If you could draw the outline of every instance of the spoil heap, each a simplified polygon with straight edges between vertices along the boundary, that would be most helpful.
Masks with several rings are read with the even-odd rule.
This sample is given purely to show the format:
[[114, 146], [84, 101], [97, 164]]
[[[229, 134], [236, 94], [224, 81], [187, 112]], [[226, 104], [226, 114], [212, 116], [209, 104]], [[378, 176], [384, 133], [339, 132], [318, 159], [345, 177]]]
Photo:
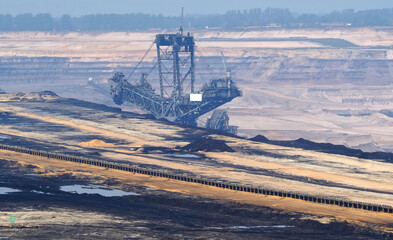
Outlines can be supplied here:
[[393, 154], [386, 152], [363, 152], [362, 150], [349, 148], [343, 145], [337, 145], [329, 143], [320, 143], [311, 141], [301, 138], [291, 141], [284, 141], [270, 140], [262, 135], [258, 135], [255, 137], [248, 140], [259, 142], [277, 145], [289, 147], [300, 148], [307, 150], [317, 151], [319, 152], [337, 154], [346, 156], [357, 157], [367, 159], [379, 159], [383, 160], [387, 162], [393, 162]]
[[182, 148], [184, 150], [190, 152], [204, 151], [207, 152], [236, 152], [226, 144], [225, 141], [221, 140], [216, 140], [210, 137], [205, 137], [207, 138], [202, 138], [187, 145]]

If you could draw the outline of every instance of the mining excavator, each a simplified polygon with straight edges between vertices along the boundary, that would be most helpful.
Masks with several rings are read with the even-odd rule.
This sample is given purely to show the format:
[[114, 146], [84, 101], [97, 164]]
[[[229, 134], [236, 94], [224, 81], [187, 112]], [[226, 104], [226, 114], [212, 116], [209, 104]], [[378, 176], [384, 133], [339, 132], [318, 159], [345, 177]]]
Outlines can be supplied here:
[[164, 118], [176, 123], [187, 124], [197, 126], [196, 121], [198, 117], [210, 111], [215, 109], [237, 97], [241, 96], [241, 92], [232, 78], [229, 70], [226, 76], [222, 78], [209, 80], [199, 89], [195, 89], [195, 43], [194, 38], [190, 33], [184, 34], [182, 27], [179, 27], [179, 32], [171, 34], [157, 34], [155, 40], [148, 51], [155, 45], [157, 53], [157, 59], [159, 90], [158, 94], [146, 78], [146, 73], [142, 73], [139, 81], [135, 83], [131, 83], [122, 72], [116, 72], [109, 80], [111, 86], [110, 92], [114, 102], [119, 105], [123, 104], [126, 101], [136, 105], [143, 110], [153, 115], [158, 119]]

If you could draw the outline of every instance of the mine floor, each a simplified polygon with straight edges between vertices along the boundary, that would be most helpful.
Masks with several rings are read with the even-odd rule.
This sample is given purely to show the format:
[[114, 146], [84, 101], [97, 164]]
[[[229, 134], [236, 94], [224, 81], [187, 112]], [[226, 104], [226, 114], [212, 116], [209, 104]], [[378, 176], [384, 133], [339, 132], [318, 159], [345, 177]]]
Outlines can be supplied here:
[[[4, 234], [21, 234], [43, 236], [49, 239], [50, 234], [62, 232], [67, 236], [79, 228], [81, 234], [96, 232], [95, 237], [105, 239], [114, 236], [125, 236], [147, 238], [179, 238], [202, 236], [206, 238], [240, 238], [244, 236], [253, 237], [278, 238], [289, 235], [296, 239], [315, 238], [330, 239], [334, 236], [363, 239], [364, 235], [383, 239], [393, 227], [393, 214], [368, 212], [357, 209], [348, 209], [277, 197], [268, 197], [185, 183], [74, 163], [69, 163], [0, 150], [2, 162], [3, 186], [22, 191], [0, 196], [4, 201], [2, 208], [2, 226], [8, 226], [7, 215], [14, 214], [19, 223], [9, 228], [4, 228]], [[157, 121], [146, 115], [140, 115], [77, 100], [60, 98], [51, 93], [35, 93], [37, 94], [0, 95], [1, 144], [24, 146], [35, 149], [84, 156], [165, 170], [175, 173], [188, 173], [213, 179], [301, 192], [304, 193], [393, 206], [393, 165], [389, 161], [358, 158], [256, 142], [201, 129], [174, 125], [165, 121]], [[62, 185], [95, 184], [140, 194], [139, 196], [128, 196], [109, 198], [97, 195], [75, 194], [59, 191]], [[203, 150], [203, 142], [208, 138], [215, 143], [223, 143], [235, 152], [222, 152], [219, 148], [223, 145], [217, 144], [214, 152]], [[202, 149], [187, 148], [188, 144], [197, 142]], [[55, 225], [59, 227], [60, 231], [53, 231]], [[55, 212], [63, 212], [58, 216], [53, 216]], [[105, 228], [97, 229], [104, 224]]]

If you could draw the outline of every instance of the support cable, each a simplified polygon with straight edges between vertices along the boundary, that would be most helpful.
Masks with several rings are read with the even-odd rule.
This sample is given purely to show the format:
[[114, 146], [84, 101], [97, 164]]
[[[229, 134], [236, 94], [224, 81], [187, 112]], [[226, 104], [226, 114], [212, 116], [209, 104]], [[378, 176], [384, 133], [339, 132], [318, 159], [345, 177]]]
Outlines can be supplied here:
[[126, 80], [130, 79], [133, 74], [134, 74], [141, 63], [150, 51], [153, 46], [154, 46], [155, 42], [153, 42], [150, 46], [148, 50], [147, 50], [142, 58], [134, 68], [133, 70], [126, 79]]

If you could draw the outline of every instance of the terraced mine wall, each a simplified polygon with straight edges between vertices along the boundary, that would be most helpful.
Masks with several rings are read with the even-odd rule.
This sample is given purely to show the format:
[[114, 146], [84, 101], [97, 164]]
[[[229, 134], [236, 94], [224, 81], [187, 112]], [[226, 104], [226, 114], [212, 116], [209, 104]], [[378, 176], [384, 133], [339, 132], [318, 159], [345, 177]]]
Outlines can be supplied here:
[[[389, 56], [388, 50], [382, 49], [370, 49], [366, 50], [358, 49], [328, 49], [313, 49], [309, 50], [301, 49], [250, 49], [246, 48], [245, 51], [256, 55], [245, 56], [227, 56], [228, 65], [233, 66], [233, 77], [240, 82], [252, 83], [269, 82], [273, 84], [292, 83], [346, 84], [351, 83], [361, 85], [383, 85], [391, 83], [393, 65], [393, 61]], [[134, 59], [125, 58], [109, 60], [98, 55], [94, 58], [86, 59], [82, 58], [49, 56], [29, 57], [23, 56], [13, 56], [0, 57], [0, 81], [9, 84], [14, 83], [35, 84], [49, 86], [53, 84], [71, 85], [77, 83], [84, 83], [90, 78], [101, 81], [106, 80], [113, 72], [120, 71], [129, 74], [137, 63]], [[212, 64], [222, 62], [221, 56], [214, 55], [197, 57], [197, 82], [203, 83], [205, 78], [221, 77], [225, 74], [221, 64]], [[151, 79], [158, 79], [157, 69], [151, 70], [154, 65], [155, 58], [142, 63], [136, 75], [137, 80], [142, 72], [148, 72]], [[322, 55], [333, 51], [332, 56], [318, 58], [318, 54]], [[224, 50], [229, 55], [232, 51]], [[353, 56], [347, 59], [346, 55]]]
[[277, 190], [266, 187], [246, 185], [232, 182], [224, 181], [186, 174], [180, 174], [172, 173], [168, 170], [160, 170], [143, 167], [133, 164], [116, 163], [102, 160], [76, 156], [39, 150], [16, 146], [0, 144], [0, 149], [5, 150], [53, 159], [90, 165], [113, 169], [162, 178], [205, 185], [220, 188], [236, 191], [248, 192], [250, 193], [274, 196], [296, 199], [320, 204], [340, 206], [341, 207], [352, 208], [376, 212], [381, 212], [393, 214], [393, 206], [378, 205], [369, 203], [346, 200], [331, 197], [311, 195], [297, 192]]
[[1, 65], [0, 70], [1, 74], [0, 81], [9, 84], [47, 84], [45, 85], [54, 84], [72, 84], [76, 82], [86, 82], [91, 77], [95, 79], [104, 79], [114, 70], [108, 67], [110, 62], [97, 61], [88, 62], [77, 59], [72, 59], [64, 57], [1, 57], [0, 60]]

